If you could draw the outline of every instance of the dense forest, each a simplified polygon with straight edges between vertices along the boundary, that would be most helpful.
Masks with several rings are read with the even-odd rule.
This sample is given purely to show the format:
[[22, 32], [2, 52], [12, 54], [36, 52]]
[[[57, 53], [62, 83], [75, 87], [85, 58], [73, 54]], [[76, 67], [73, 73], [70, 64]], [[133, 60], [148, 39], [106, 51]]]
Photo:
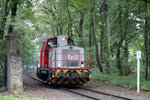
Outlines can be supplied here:
[[[0, 71], [1, 81], [0, 85], [2, 87], [5, 75], [4, 72], [6, 64], [6, 51], [7, 53], [6, 44], [7, 42], [5, 37], [9, 34], [14, 34], [21, 37], [20, 40], [22, 41], [23, 49], [23, 62], [24, 66], [31, 65], [35, 65], [36, 59], [39, 59], [39, 55], [40, 49], [42, 42], [48, 38], [57, 36], [58, 35], [65, 35], [75, 40], [75, 45], [79, 46], [84, 47], [86, 53], [93, 53], [93, 59], [92, 74], [93, 80], [99, 80], [99, 81], [111, 83], [131, 88], [136, 88], [136, 72], [137, 66], [136, 53], [137, 49], [142, 51], [141, 67], [141, 78], [143, 86], [142, 89], [146, 90], [150, 90], [149, 80], [150, 80], [150, 0], [0, 0]], [[131, 80], [135, 80], [132, 83]]]

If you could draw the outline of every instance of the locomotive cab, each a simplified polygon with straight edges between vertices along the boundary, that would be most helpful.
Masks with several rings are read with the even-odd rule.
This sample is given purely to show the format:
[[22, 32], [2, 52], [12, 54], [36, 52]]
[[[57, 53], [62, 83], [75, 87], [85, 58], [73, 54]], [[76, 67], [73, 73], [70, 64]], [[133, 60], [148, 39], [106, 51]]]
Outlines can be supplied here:
[[92, 65], [92, 55], [90, 54], [86, 54], [84, 53], [84, 49], [80, 47], [74, 46], [74, 42], [71, 38], [67, 38], [66, 36], [61, 35], [57, 36], [58, 37], [48, 39], [45, 41], [44, 41], [41, 49], [40, 64], [40, 68], [37, 68], [37, 77], [43, 80], [44, 81], [50, 82], [53, 84], [81, 84], [86, 83], [90, 80], [91, 74], [90, 70]]
[[56, 37], [58, 38], [54, 37], [56, 38], [51, 38], [43, 42], [43, 44], [41, 49], [41, 53], [40, 60], [41, 58], [40, 63], [40, 68], [48, 68], [49, 52], [50, 50], [55, 48], [69, 45], [70, 46], [74, 46], [74, 41], [70, 38], [65, 37], [67, 36], [61, 36], [63, 35]]

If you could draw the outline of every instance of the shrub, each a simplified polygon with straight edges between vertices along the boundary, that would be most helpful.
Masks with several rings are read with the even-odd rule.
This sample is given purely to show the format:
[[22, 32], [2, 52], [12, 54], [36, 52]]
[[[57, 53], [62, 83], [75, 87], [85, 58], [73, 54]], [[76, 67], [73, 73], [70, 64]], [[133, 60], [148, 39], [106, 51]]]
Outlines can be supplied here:
[[[136, 89], [137, 87], [137, 80], [136, 80], [137, 78], [136, 73], [132, 74], [129, 76], [120, 76], [117, 74], [112, 73], [110, 74], [104, 74], [99, 72], [98, 68], [94, 67], [91, 71], [92, 71], [92, 74], [91, 79], [94, 80], [99, 81], [105, 83], [109, 83], [111, 84], [120, 86], [132, 89]], [[141, 90], [150, 90], [150, 82], [145, 80], [143, 77], [143, 74], [141, 74], [140, 87]]]

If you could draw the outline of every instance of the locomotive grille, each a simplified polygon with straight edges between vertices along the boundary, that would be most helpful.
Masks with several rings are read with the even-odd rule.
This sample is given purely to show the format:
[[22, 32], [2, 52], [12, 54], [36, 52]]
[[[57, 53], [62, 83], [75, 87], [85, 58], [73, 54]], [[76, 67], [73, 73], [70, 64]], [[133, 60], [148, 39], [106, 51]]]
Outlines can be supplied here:
[[[62, 60], [66, 60], [64, 61], [63, 62], [63, 66], [65, 66], [70, 67], [68, 66], [72, 67], [76, 67], [79, 66], [80, 57], [79, 53], [80, 55], [80, 51], [78, 50], [63, 50], [62, 53], [63, 53]], [[78, 58], [76, 59], [67, 59], [69, 58], [68, 55], [69, 54], [77, 54], [78, 56]]]

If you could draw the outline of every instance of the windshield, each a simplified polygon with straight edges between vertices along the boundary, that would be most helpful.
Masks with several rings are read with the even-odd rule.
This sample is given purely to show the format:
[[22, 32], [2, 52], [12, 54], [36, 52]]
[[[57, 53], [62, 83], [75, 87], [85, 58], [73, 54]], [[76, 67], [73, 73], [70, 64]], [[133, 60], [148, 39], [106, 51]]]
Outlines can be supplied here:
[[73, 42], [69, 40], [68, 39], [68, 44], [69, 46], [73, 46]]
[[48, 47], [56, 48], [57, 46], [57, 40], [49, 40], [47, 44], [47, 48]]

